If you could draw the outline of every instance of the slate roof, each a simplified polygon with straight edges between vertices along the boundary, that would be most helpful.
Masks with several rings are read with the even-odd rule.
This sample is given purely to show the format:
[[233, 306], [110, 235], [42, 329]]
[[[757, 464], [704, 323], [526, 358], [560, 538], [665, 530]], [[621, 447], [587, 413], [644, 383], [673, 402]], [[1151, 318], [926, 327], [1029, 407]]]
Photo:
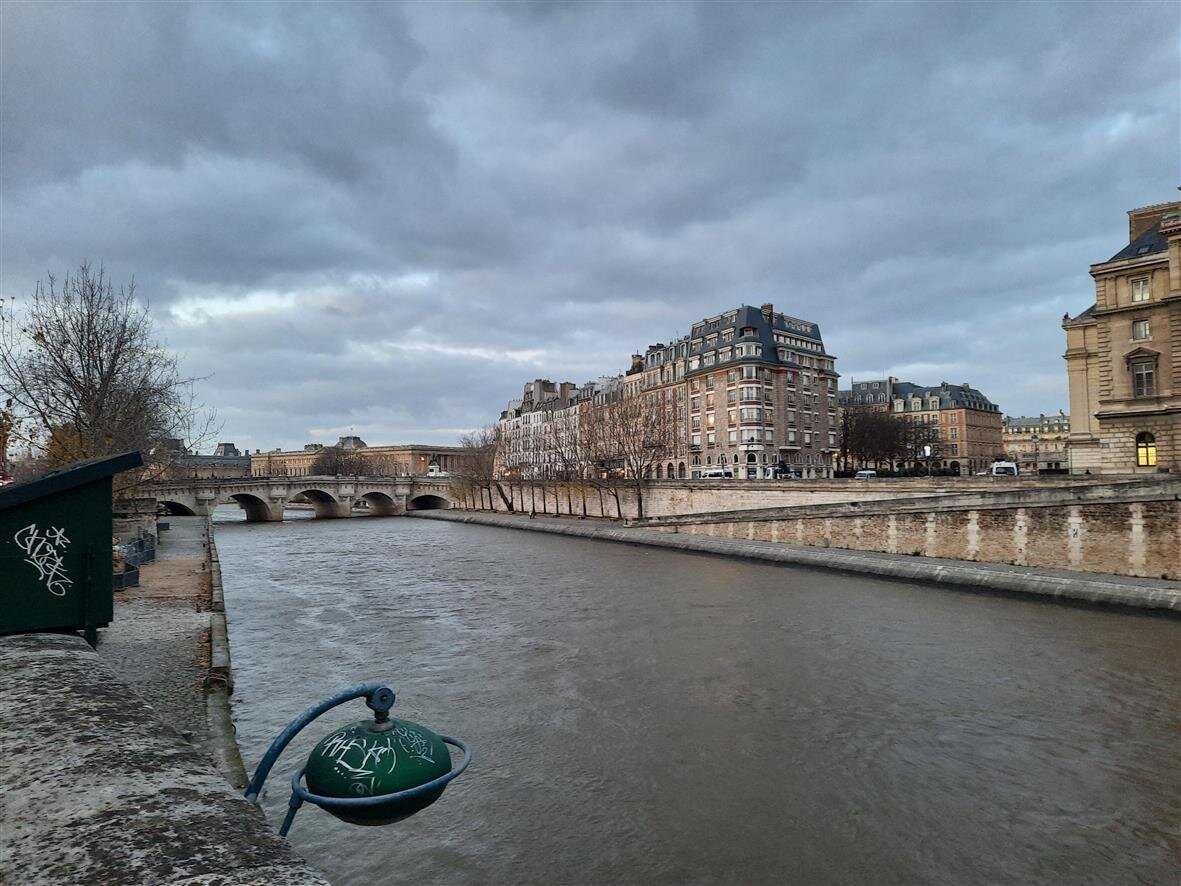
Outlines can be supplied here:
[[938, 397], [941, 409], [952, 408], [961, 408], [991, 411], [999, 411], [999, 407], [992, 403], [982, 392], [967, 385], [942, 384], [938, 386], [923, 387], [907, 382], [895, 382], [893, 386], [893, 394], [895, 398], [901, 397], [906, 400], [913, 396], [920, 396], [925, 401], [931, 397]]
[[1158, 222], [1109, 259], [1108, 262], [1118, 261], [1145, 255], [1167, 251], [1168, 239], [1160, 233], [1160, 222]]

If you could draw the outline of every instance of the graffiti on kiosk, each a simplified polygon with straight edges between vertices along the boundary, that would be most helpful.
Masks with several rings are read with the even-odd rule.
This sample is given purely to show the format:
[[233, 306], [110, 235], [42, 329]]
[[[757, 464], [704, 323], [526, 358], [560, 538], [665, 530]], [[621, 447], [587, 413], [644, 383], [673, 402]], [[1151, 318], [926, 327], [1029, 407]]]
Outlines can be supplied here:
[[62, 557], [64, 550], [70, 543], [63, 529], [53, 527], [40, 531], [34, 523], [17, 531], [14, 536], [14, 542], [27, 555], [25, 561], [36, 568], [42, 581], [44, 581], [48, 590], [56, 596], [65, 596], [67, 587], [74, 582], [66, 575]]

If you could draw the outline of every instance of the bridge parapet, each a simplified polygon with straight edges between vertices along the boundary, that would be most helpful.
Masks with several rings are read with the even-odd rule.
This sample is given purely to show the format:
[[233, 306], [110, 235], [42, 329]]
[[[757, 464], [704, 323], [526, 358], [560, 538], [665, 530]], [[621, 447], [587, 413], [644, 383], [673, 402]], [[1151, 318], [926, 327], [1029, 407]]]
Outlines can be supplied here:
[[219, 478], [159, 482], [151, 485], [148, 490], [160, 504], [172, 511], [197, 515], [211, 515], [218, 505], [235, 504], [244, 509], [248, 522], [281, 521], [286, 508], [296, 496], [303, 496], [315, 509], [317, 518], [346, 518], [352, 516], [356, 505], [364, 501], [369, 513], [376, 516], [393, 516], [415, 509], [451, 507], [453, 502], [449, 478], [387, 477], [340, 477], [336, 476]]

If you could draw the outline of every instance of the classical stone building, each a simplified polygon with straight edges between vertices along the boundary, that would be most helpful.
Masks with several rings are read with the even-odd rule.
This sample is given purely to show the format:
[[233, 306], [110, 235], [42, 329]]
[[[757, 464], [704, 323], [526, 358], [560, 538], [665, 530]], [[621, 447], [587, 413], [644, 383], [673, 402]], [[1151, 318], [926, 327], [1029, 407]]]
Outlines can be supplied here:
[[1060, 412], [1056, 415], [1022, 416], [1006, 416], [1003, 420], [1004, 451], [1008, 458], [1018, 464], [1022, 473], [1058, 472], [1067, 470], [1069, 459], [1068, 439], [1070, 432], [1070, 417]]
[[967, 383], [951, 384], [944, 382], [937, 386], [922, 386], [890, 378], [857, 382], [839, 393], [840, 406], [866, 406], [893, 413], [903, 420], [930, 427], [935, 453], [931, 466], [966, 474], [981, 472], [1004, 452], [1001, 410], [984, 394]]
[[[344, 437], [341, 441], [355, 441], [352, 445], [339, 447], [361, 451], [367, 465], [366, 473], [375, 476], [424, 475], [433, 469], [448, 473], [455, 470], [464, 451], [462, 447], [435, 446], [420, 444], [377, 446], [366, 446], [358, 437]], [[257, 451], [249, 454], [250, 475], [255, 476], [305, 476], [312, 473], [312, 467], [324, 446], [309, 443], [302, 450], [288, 451], [276, 450], [268, 452]]]
[[1090, 266], [1095, 285], [1095, 303], [1077, 316], [1063, 318], [1072, 421], [1069, 460], [1071, 473], [1150, 474], [1181, 469], [1181, 201], [1129, 210], [1129, 244], [1106, 261]]

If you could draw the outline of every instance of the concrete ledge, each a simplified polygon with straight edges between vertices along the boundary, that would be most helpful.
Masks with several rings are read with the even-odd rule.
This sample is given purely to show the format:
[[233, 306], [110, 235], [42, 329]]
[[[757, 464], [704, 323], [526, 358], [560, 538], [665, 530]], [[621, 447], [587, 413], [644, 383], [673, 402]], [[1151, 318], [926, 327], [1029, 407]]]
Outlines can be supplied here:
[[0, 803], [0, 882], [36, 886], [67, 883], [138, 884], [254, 884], [272, 886], [326, 886], [327, 881], [313, 871], [265, 821], [260, 811], [234, 792], [202, 756], [126, 686], [81, 639], [71, 635], [31, 634], [0, 638], [0, 748]]
[[662, 532], [572, 520], [457, 511], [416, 511], [406, 516], [526, 530], [724, 556], [744, 558], [986, 590], [1181, 613], [1181, 583], [994, 564], [795, 545]]

